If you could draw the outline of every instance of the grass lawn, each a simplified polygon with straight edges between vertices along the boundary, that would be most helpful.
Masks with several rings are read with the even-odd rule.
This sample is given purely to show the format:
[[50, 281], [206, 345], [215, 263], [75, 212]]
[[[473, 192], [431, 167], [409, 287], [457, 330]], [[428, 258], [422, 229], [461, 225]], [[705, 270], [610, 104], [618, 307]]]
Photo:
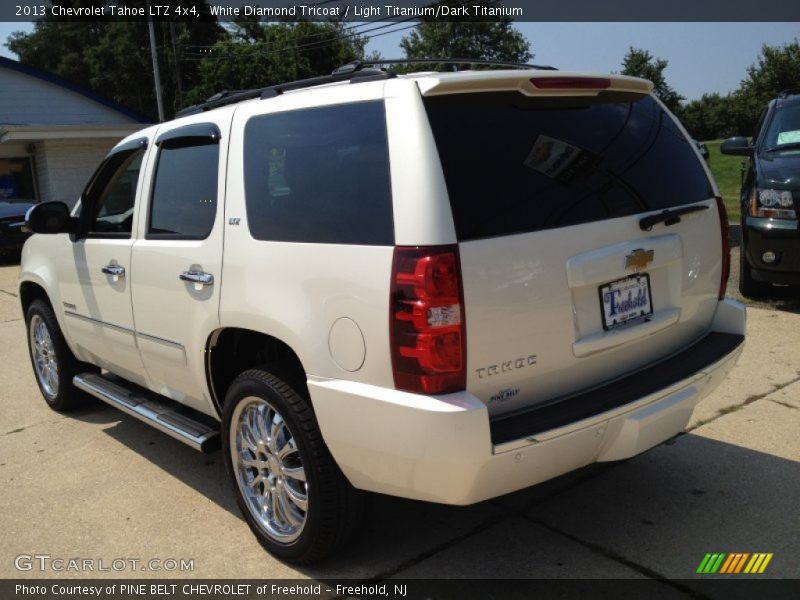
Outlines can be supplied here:
[[740, 222], [740, 208], [739, 201], [741, 177], [740, 172], [740, 166], [744, 157], [723, 155], [720, 151], [721, 140], [705, 141], [710, 154], [708, 163], [725, 202], [730, 222]]

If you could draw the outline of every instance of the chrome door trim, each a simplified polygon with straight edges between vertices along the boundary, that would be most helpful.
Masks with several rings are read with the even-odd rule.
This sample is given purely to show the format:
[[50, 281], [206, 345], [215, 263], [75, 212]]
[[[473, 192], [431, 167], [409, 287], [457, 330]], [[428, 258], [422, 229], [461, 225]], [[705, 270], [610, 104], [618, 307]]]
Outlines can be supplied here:
[[136, 336], [144, 338], [148, 340], [174, 347], [182, 350], [185, 348], [183, 344], [156, 336], [140, 332], [136, 332]]
[[111, 328], [122, 332], [134, 334], [134, 330], [121, 326], [83, 315], [69, 310], [65, 310], [64, 314], [71, 317], [88, 322]]

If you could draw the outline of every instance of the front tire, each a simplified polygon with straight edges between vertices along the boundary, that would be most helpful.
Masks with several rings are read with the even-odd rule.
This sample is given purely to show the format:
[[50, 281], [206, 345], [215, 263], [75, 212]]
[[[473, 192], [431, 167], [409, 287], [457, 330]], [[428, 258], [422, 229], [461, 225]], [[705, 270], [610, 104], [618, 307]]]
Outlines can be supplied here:
[[226, 468], [234, 488], [238, 505], [246, 521], [264, 548], [277, 557], [291, 562], [306, 564], [320, 560], [348, 540], [354, 528], [360, 497], [341, 472], [324, 443], [314, 414], [307, 399], [293, 387], [278, 377], [264, 370], [252, 368], [237, 377], [226, 395], [222, 433], [227, 448], [223, 451]]
[[97, 371], [96, 367], [81, 362], [73, 355], [66, 342], [50, 305], [42, 299], [36, 299], [30, 305], [26, 314], [29, 353], [36, 380], [40, 390], [49, 407], [58, 412], [68, 411], [81, 407], [86, 403], [87, 397], [83, 392], [74, 387], [72, 380], [75, 375], [88, 371]]

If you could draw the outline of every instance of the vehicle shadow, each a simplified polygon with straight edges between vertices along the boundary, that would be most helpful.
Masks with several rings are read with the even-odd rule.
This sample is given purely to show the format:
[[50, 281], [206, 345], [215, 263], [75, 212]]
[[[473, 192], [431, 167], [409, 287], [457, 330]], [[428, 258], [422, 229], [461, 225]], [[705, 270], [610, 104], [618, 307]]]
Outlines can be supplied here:
[[237, 516], [240, 514], [227, 481], [222, 456], [219, 451], [204, 454], [197, 451], [142, 422], [98, 400], [92, 400], [88, 407], [70, 414], [71, 418], [92, 424], [109, 425], [102, 430], [109, 436], [163, 470], [173, 477], [189, 486], [225, 510]]
[[[341, 579], [430, 578], [578, 578], [641, 577], [646, 571], [677, 579], [697, 578], [696, 569], [706, 552], [774, 552], [767, 574], [773, 577], [800, 576], [795, 558], [800, 552], [800, 518], [795, 501], [800, 497], [800, 462], [692, 434], [686, 434], [626, 462], [594, 465], [508, 496], [466, 507], [453, 507], [369, 494], [357, 538], [334, 556], [312, 567], [295, 567], [302, 574], [326, 583]], [[220, 452], [204, 455], [105, 405], [81, 412], [75, 417], [88, 422], [113, 425], [103, 431], [233, 515], [240, 516], [226, 477]], [[276, 560], [264, 552], [263, 565]]]
[[[442, 521], [458, 522], [460, 509], [382, 499], [359, 543], [323, 565], [302, 571], [319, 580], [365, 576], [364, 564], [380, 566], [377, 575], [413, 578], [577, 578], [640, 577], [645, 570], [675, 579], [695, 579], [698, 565], [707, 552], [774, 552], [768, 571], [770, 577], [799, 577], [796, 557], [800, 551], [800, 542], [796, 535], [800, 522], [795, 500], [800, 496], [800, 463], [780, 457], [688, 433], [670, 443], [622, 463], [598, 465], [487, 503], [502, 512], [483, 516], [483, 522], [464, 535], [462, 528], [444, 528], [439, 536], [431, 537], [426, 530]], [[426, 539], [411, 552], [409, 538]]]

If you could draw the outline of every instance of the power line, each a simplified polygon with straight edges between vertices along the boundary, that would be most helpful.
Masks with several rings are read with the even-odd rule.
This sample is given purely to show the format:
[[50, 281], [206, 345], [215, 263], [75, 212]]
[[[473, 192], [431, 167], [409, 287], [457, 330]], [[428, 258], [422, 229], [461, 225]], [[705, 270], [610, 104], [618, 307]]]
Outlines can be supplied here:
[[[347, 38], [363, 35], [410, 21], [416, 20], [417, 16], [411, 16], [400, 20], [350, 34], [340, 32], [334, 37], [328, 40], [322, 40], [315, 42], [309, 42], [299, 45], [267, 50], [265, 49], [255, 48], [250, 51], [233, 54], [215, 55], [203, 53], [195, 53], [191, 56], [186, 56], [181, 60], [206, 60], [210, 59], [219, 60], [231, 59], [257, 55], [262, 56], [268, 56], [301, 50], [327, 46]], [[412, 25], [372, 35], [367, 35], [367, 41], [373, 38], [396, 33], [419, 26], [421, 22]], [[462, 0], [454, 6], [462, 6], [471, 0]], [[309, 38], [326, 34], [322, 32], [317, 34], [311, 34]], [[487, 4], [497, 4], [501, 0], [492, 0]], [[367, 23], [373, 24], [381, 21], [377, 18]], [[350, 28], [346, 28], [342, 31], [349, 31], [359, 26], [354, 26]], [[324, 0], [332, 3], [340, 0]], [[429, 6], [432, 6], [438, 2], [432, 2]]]
[[[361, 27], [367, 27], [371, 25], [382, 21], [382, 17], [375, 17], [375, 18], [367, 20], [351, 26], [343, 28], [343, 31], [353, 31]], [[342, 0], [323, 0], [319, 2], [308, 5], [316, 7], [316, 6], [343, 1]], [[394, 21], [377, 29], [399, 24], [413, 19], [416, 17], [411, 17], [397, 21]], [[309, 39], [327, 35], [327, 32], [321, 32], [309, 35], [306, 39]], [[197, 48], [212, 48], [214, 45], [189, 45], [186, 47]], [[432, 4], [427, 5], [427, 8], [436, 4], [441, 0], [435, 0]], [[463, 0], [458, 6], [465, 4], [467, 0]], [[498, 2], [501, 0], [492, 0], [492, 3]]]
[[[275, 49], [259, 49], [255, 48], [250, 51], [244, 52], [237, 54], [226, 54], [222, 55], [214, 54], [209, 54], [189, 56], [185, 56], [180, 60], [214, 60], [235, 59], [250, 56], [270, 56], [279, 54], [328, 46], [348, 37], [353, 37], [353, 35], [344, 35], [328, 40]], [[370, 39], [396, 33], [417, 27], [420, 24], [412, 24], [400, 28], [372, 35], [367, 39]]]

